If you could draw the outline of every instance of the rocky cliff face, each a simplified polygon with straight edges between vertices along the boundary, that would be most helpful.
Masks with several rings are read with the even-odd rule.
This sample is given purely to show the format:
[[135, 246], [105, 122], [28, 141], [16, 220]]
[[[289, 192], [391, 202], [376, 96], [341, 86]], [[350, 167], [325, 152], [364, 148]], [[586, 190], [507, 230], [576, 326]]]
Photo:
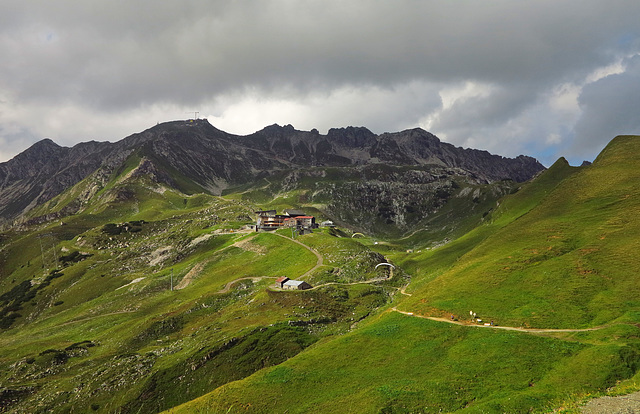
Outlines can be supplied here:
[[8, 162], [0, 164], [0, 219], [11, 219], [54, 197], [75, 184], [86, 176], [94, 171], [102, 164], [105, 151], [111, 144], [91, 142], [79, 144], [71, 148], [60, 147], [48, 138], [37, 143]]
[[[107, 175], [118, 171], [128, 157], [135, 153], [147, 160], [146, 168], [151, 169], [166, 182], [185, 192], [192, 192], [198, 187], [213, 194], [219, 194], [225, 189], [254, 182], [259, 178], [279, 172], [314, 167], [353, 167], [380, 164], [396, 166], [436, 166], [460, 172], [480, 183], [489, 183], [502, 180], [525, 181], [545, 168], [535, 159], [523, 156], [513, 159], [492, 155], [487, 152], [460, 148], [442, 142], [432, 134], [420, 129], [377, 135], [364, 128], [349, 127], [329, 130], [325, 136], [314, 131], [297, 131], [291, 125], [283, 126], [273, 125], [248, 136], [236, 136], [217, 129], [204, 120], [166, 122], [114, 143], [104, 142], [81, 143], [71, 148], [61, 147], [47, 139], [37, 143], [10, 161], [0, 164], [0, 219], [10, 220], [54, 197], [98, 170]], [[194, 185], [184, 186], [185, 181]]]

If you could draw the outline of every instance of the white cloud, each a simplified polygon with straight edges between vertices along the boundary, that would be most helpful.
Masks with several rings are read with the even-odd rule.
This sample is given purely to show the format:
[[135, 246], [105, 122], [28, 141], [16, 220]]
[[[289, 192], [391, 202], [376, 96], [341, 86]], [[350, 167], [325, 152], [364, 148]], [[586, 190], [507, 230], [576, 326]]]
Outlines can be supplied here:
[[215, 105], [217, 109], [208, 118], [210, 123], [221, 129], [238, 134], [248, 134], [274, 123], [282, 125], [291, 124], [298, 129], [309, 130], [315, 128], [325, 134], [329, 128], [348, 126], [364, 126], [377, 133], [400, 130], [416, 126], [415, 120], [425, 113], [430, 112], [441, 105], [437, 86], [421, 82], [411, 82], [390, 88], [384, 88], [368, 85], [340, 87], [334, 90], [313, 92], [301, 99], [279, 92], [274, 99], [269, 93], [252, 90], [241, 96], [232, 95], [218, 98]]
[[472, 98], [487, 98], [491, 93], [492, 87], [488, 84], [484, 84], [472, 81], [465, 81], [458, 85], [446, 86], [440, 90], [439, 94], [442, 100], [442, 109], [447, 110], [453, 107], [457, 103], [464, 102]]
[[570, 143], [570, 151], [578, 156], [593, 158], [612, 139], [618, 135], [629, 134], [640, 135], [640, 117], [638, 117], [638, 109], [640, 105], [640, 53], [623, 60], [623, 71], [610, 74], [584, 86], [579, 98], [581, 114], [575, 125], [575, 137]]
[[565, 83], [555, 87], [551, 92], [549, 98], [549, 105], [552, 110], [571, 118], [578, 116], [580, 109], [579, 110], [578, 98], [581, 90], [581, 86], [569, 83]]
[[[620, 74], [625, 71], [624, 58], [619, 58], [614, 62], [602, 67], [597, 68], [586, 77], [584, 84], [593, 83], [608, 76], [613, 75]], [[625, 57], [630, 59], [633, 55]]]

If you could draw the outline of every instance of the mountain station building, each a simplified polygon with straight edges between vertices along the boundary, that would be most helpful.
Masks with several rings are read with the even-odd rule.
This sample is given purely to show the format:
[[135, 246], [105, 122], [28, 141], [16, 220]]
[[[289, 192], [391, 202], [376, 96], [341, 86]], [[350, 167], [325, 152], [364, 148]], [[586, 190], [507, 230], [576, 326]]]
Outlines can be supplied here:
[[265, 230], [275, 230], [281, 228], [294, 228], [299, 230], [302, 234], [305, 232], [311, 232], [311, 229], [316, 228], [315, 217], [306, 215], [303, 211], [290, 209], [284, 210], [284, 214], [277, 214], [277, 210], [260, 210], [255, 212], [256, 216], [256, 231]]

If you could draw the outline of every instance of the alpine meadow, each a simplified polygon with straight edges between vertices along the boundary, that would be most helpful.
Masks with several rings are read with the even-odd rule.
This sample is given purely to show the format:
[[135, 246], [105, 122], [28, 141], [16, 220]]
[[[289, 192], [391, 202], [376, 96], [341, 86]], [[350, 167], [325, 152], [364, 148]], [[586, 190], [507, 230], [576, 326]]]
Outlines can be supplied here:
[[67, 148], [45, 139], [0, 166], [0, 413], [579, 413], [586, 402], [597, 397], [626, 395], [640, 391], [640, 136], [615, 136], [592, 164], [573, 167], [562, 157], [547, 169], [532, 157], [507, 158], [447, 144], [421, 128], [377, 135], [363, 127], [334, 128], [323, 134], [274, 124], [245, 137], [224, 132], [196, 115], [195, 119], [162, 123], [113, 143], [89, 141]]

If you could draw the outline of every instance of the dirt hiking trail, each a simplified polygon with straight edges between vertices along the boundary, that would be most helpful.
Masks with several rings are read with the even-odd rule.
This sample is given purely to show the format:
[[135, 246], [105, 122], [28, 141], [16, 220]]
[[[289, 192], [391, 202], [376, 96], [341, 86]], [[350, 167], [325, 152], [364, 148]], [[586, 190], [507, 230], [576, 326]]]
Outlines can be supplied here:
[[572, 329], [547, 329], [527, 328], [492, 325], [476, 324], [465, 322], [439, 317], [426, 316], [399, 310], [394, 307], [389, 310], [406, 315], [419, 318], [427, 319], [435, 321], [448, 323], [463, 326], [482, 328], [497, 329], [522, 332], [527, 333], [549, 333], [572, 332], [579, 332], [594, 331], [602, 329], [608, 326], [601, 326], [592, 328]]

